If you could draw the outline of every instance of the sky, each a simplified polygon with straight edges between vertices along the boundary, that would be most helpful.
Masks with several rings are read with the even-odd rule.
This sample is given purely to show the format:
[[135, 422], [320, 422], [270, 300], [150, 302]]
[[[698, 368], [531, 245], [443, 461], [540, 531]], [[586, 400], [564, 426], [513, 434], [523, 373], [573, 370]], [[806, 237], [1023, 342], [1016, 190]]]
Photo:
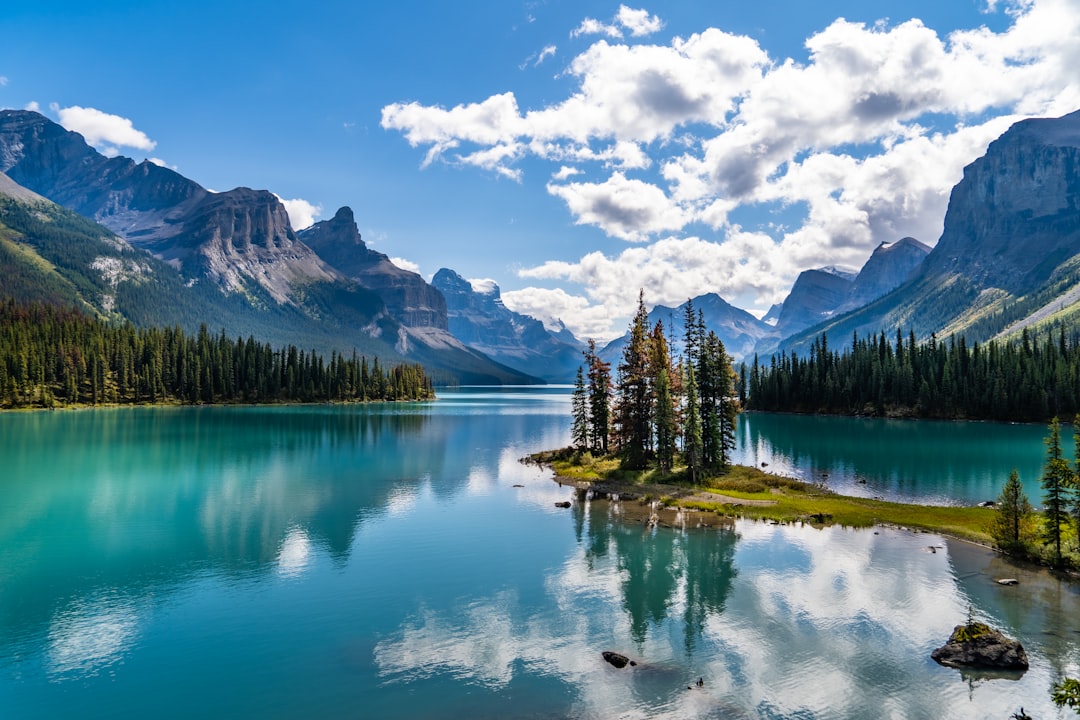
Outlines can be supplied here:
[[951, 189], [992, 140], [1024, 116], [1057, 117], [1080, 107], [1080, 0], [821, 0], [602, 2], [591, 0], [466, 0], [456, 3], [397, 0], [391, 3], [102, 0], [93, 3], [37, 0], [0, 9], [0, 108], [32, 108], [80, 134], [101, 151], [165, 164], [213, 191], [242, 186], [271, 190], [284, 200], [297, 230], [350, 205], [367, 244], [427, 278], [446, 266], [475, 281], [496, 281], [508, 307], [601, 341], [623, 333], [643, 288], [647, 304], [673, 305], [711, 291], [759, 316], [785, 297], [799, 271], [829, 265], [857, 271], [877, 245], [910, 235], [932, 246], [939, 237]]

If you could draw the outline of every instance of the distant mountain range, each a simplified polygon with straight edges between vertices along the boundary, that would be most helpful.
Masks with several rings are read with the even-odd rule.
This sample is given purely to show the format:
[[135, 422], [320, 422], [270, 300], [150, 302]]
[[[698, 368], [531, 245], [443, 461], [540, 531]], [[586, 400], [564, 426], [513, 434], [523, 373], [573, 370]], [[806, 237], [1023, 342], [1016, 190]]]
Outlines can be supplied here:
[[[441, 382], [494, 383], [569, 382], [581, 361], [582, 343], [564, 328], [549, 330], [539, 321], [505, 308], [497, 284], [475, 285], [451, 269], [441, 269], [430, 283], [366, 246], [349, 207], [303, 231], [293, 231], [281, 201], [269, 191], [240, 188], [216, 194], [166, 167], [98, 154], [82, 137], [31, 111], [0, 110], [0, 296], [76, 304], [93, 313], [146, 325], [179, 325], [193, 331], [201, 324], [274, 343], [376, 355], [388, 362], [419, 361]], [[810, 269], [799, 275], [786, 299], [760, 320], [711, 293], [691, 300], [737, 361], [779, 349], [799, 352], [823, 331], [845, 343], [852, 333], [914, 331], [919, 339], [962, 332], [972, 341], [1048, 327], [1080, 328], [1080, 126], [1079, 112], [1056, 119], [1032, 119], [1015, 124], [965, 170], [963, 179], [953, 190], [940, 239], [933, 249], [910, 237], [880, 245], [857, 273], [835, 268]], [[654, 306], [649, 319], [663, 321], [677, 348], [681, 346], [683, 307]], [[601, 356], [616, 363], [625, 339], [617, 339], [601, 350]]]
[[[20, 273], [5, 281], [0, 294], [29, 298], [28, 286], [66, 287], [55, 299], [77, 302], [88, 309], [141, 323], [176, 324], [195, 330], [201, 322], [234, 334], [255, 334], [263, 341], [313, 348], [323, 352], [356, 350], [392, 362], [405, 360], [423, 362], [437, 381], [503, 384], [537, 382], [535, 377], [500, 364], [460, 342], [448, 332], [445, 305], [440, 293], [415, 274], [396, 267], [383, 255], [367, 250], [346, 207], [331, 220], [306, 230], [303, 239], [292, 230], [283, 204], [271, 192], [240, 188], [216, 194], [169, 169], [120, 157], [106, 158], [85, 143], [84, 139], [33, 111], [0, 111], [0, 161], [6, 210], [2, 221], [10, 265]], [[62, 241], [51, 236], [49, 222], [71, 229]], [[98, 224], [82, 223], [53, 203]]]
[[446, 302], [449, 330], [454, 336], [497, 361], [543, 379], [549, 382], [567, 382], [573, 379], [582, 359], [583, 344], [565, 329], [557, 333], [549, 331], [539, 320], [511, 311], [503, 305], [498, 285], [493, 283], [480, 289], [451, 269], [442, 268], [433, 276], [432, 285], [440, 291]]

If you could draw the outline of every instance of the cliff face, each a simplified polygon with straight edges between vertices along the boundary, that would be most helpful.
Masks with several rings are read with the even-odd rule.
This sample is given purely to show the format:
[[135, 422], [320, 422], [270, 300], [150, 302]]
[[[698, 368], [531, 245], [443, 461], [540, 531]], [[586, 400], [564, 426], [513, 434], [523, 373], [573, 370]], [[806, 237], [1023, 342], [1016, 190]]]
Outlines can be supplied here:
[[293, 289], [300, 284], [335, 280], [335, 273], [298, 239], [289, 225], [286, 210], [272, 193], [241, 188], [222, 193], [210, 193], [192, 180], [149, 162], [138, 163], [123, 157], [106, 158], [88, 146], [80, 135], [66, 130], [35, 112], [3, 110], [0, 114], [0, 172], [6, 172], [12, 180], [112, 230], [133, 244], [173, 264], [195, 279], [207, 278], [227, 292], [244, 291], [246, 282], [256, 283], [278, 303], [290, 303]]
[[914, 238], [906, 237], [892, 244], [881, 243], [873, 252], [853, 282], [848, 298], [840, 309], [845, 311], [863, 306], [883, 296], [905, 282], [930, 252], [930, 248]]
[[781, 335], [787, 335], [815, 324], [827, 318], [845, 302], [852, 290], [855, 275], [832, 268], [811, 269], [800, 273], [783, 305], [778, 317], [776, 328]]
[[[966, 334], [969, 341], [990, 338], [1010, 324], [1046, 307], [1071, 312], [1080, 276], [1080, 111], [1059, 118], [1022, 120], [989, 145], [986, 154], [965, 168], [963, 178], [952, 190], [941, 239], [903, 284], [873, 303], [836, 318], [813, 331], [835, 337], [895, 328], [912, 329], [920, 339], [933, 334]], [[805, 346], [812, 338], [797, 334], [785, 341], [784, 346], [794, 349]]]
[[552, 382], [570, 382], [582, 360], [581, 347], [575, 342], [570, 342], [547, 330], [539, 320], [511, 311], [503, 305], [499, 288], [493, 284], [482, 292], [475, 289], [471, 283], [453, 270], [442, 268], [433, 277], [432, 284], [441, 291], [446, 300], [450, 332], [468, 346], [480, 351], [501, 363]]
[[989, 146], [986, 154], [965, 168], [963, 179], [952, 192], [941, 239], [927, 260], [926, 275], [961, 273], [979, 287], [996, 287], [1020, 295], [1042, 284], [1060, 264], [1080, 251], [1080, 111], [1057, 119], [1034, 119], [1018, 122]]
[[320, 222], [299, 233], [299, 238], [337, 271], [381, 296], [392, 314], [407, 327], [448, 329], [447, 304], [441, 292], [417, 274], [394, 265], [386, 255], [369, 249], [363, 241], [350, 208], [342, 206], [332, 219]]

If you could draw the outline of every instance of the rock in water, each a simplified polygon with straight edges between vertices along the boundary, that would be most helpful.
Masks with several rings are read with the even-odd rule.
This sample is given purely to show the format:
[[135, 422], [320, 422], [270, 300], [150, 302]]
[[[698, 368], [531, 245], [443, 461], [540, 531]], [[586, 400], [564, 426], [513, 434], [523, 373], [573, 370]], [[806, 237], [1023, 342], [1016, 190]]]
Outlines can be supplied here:
[[931, 653], [931, 658], [945, 666], [1014, 670], [1026, 670], [1029, 666], [1025, 650], [1019, 642], [1005, 637], [1000, 631], [994, 630], [982, 623], [973, 622], [956, 626], [947, 643]]
[[621, 669], [629, 665], [632, 667], [637, 665], [636, 661], [631, 660], [626, 656], [616, 652], [610, 651], [603, 651], [602, 653], [603, 659], [616, 668]]

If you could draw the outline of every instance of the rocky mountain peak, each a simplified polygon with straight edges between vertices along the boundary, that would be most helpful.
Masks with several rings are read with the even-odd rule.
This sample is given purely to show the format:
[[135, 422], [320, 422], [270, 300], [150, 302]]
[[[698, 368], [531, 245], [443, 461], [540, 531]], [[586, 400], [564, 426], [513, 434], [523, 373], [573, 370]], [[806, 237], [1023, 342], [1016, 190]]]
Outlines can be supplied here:
[[403, 269], [392, 263], [387, 255], [368, 248], [362, 239], [352, 209], [344, 205], [330, 220], [318, 222], [298, 234], [299, 239], [313, 249], [322, 259], [339, 272], [382, 297], [391, 313], [407, 327], [447, 330], [446, 302], [441, 293], [416, 273]]

